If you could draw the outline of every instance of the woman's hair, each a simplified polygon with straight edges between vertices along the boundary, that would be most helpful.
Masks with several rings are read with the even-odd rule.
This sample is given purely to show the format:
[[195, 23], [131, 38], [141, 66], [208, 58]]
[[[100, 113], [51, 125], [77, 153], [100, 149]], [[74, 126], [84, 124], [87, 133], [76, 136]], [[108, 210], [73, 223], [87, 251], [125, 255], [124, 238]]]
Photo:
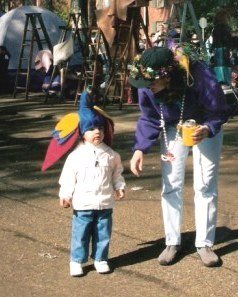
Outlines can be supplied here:
[[170, 76], [171, 80], [170, 81], [169, 86], [166, 91], [166, 95], [164, 92], [164, 98], [161, 99], [164, 101], [166, 101], [166, 103], [174, 102], [174, 101], [182, 98], [185, 92], [186, 84], [186, 71], [179, 66], [180, 65], [175, 65], [174, 67], [173, 65], [173, 70], [171, 71]]
[[223, 24], [227, 25], [229, 22], [230, 15], [226, 9], [222, 8], [223, 9], [218, 10], [214, 17], [214, 22], [213, 20], [214, 25]]

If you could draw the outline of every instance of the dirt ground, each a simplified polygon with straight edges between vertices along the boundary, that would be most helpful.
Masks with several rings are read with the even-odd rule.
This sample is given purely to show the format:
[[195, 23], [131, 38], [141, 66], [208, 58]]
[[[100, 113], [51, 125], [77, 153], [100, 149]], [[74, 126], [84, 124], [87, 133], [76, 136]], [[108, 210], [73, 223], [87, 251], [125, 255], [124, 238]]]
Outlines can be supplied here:
[[116, 203], [112, 238], [110, 252], [110, 264], [113, 269], [111, 274], [101, 275], [96, 273], [90, 260], [85, 267], [85, 276], [78, 278], [69, 277], [69, 246], [71, 219], [71, 209], [60, 209], [58, 198], [58, 180], [63, 161], [42, 174], [40, 168], [52, 130], [61, 116], [77, 109], [71, 101], [61, 104], [50, 102], [46, 105], [42, 105], [43, 99], [37, 94], [28, 101], [3, 97], [0, 98], [0, 211], [0, 268], [0, 297], [77, 297], [101, 296], [118, 297], [203, 296], [238, 296], [238, 152], [237, 116], [225, 124], [224, 143], [221, 159], [219, 187], [219, 210], [215, 249], [222, 259], [221, 266], [214, 268], [204, 268], [194, 249], [194, 217], [191, 156], [188, 161], [184, 197], [184, 218], [182, 230], [183, 255], [173, 266], [163, 267], [158, 264], [157, 258], [164, 246], [164, 239], [160, 200], [160, 168], [155, 147], [146, 157], [143, 174], [140, 178], [134, 177], [129, 170], [129, 163], [136, 120], [139, 114], [137, 106], [128, 105], [119, 110], [117, 105], [108, 106], [107, 111], [114, 119], [116, 126], [114, 147], [121, 155], [125, 169], [124, 174], [127, 184], [126, 200]]

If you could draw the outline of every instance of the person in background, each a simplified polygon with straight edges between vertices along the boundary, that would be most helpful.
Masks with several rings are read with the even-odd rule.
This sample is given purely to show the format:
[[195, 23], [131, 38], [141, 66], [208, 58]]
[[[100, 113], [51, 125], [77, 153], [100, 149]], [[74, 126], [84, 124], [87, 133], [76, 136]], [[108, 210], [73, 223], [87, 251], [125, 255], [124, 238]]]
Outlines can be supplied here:
[[232, 67], [236, 69], [238, 65], [238, 37], [237, 35], [233, 35], [235, 36], [232, 36], [232, 46], [231, 57], [231, 61]]
[[213, 55], [212, 50], [212, 48], [213, 38], [211, 33], [207, 38], [205, 42], [205, 48], [208, 56], [210, 60], [210, 64], [212, 61], [211, 62], [212, 57], [212, 53]]
[[190, 42], [198, 49], [200, 48], [200, 41], [197, 35], [198, 34], [193, 33], [195, 34], [192, 34]]
[[150, 34], [150, 38], [152, 46], [154, 46], [154, 40], [155, 32], [154, 32]]
[[230, 20], [230, 16], [225, 8], [220, 8], [217, 12], [214, 18], [214, 27], [212, 33], [212, 50], [213, 54], [212, 61], [213, 65], [212, 66], [216, 76], [223, 89], [229, 88], [231, 81], [231, 56], [232, 40], [231, 29], [229, 25]]
[[10, 58], [11, 56], [9, 52], [5, 46], [0, 46], [0, 87], [0, 93], [4, 93], [7, 91], [8, 91], [9, 86], [8, 69]]
[[166, 33], [165, 26], [162, 24], [160, 24], [158, 29], [154, 36], [152, 42], [153, 40], [153, 45], [159, 47], [163, 46], [165, 41]]
[[138, 52], [141, 53], [146, 49], [146, 37], [144, 36], [139, 36]]
[[174, 28], [170, 29], [168, 33], [168, 37], [177, 40], [180, 38], [181, 32], [181, 28], [180, 23], [177, 22], [177, 24], [175, 21]]
[[43, 84], [42, 85], [42, 91], [45, 93], [49, 92], [49, 94], [59, 94], [61, 89], [61, 80], [59, 70], [58, 68], [53, 78], [51, 78], [53, 70], [54, 70], [53, 61], [53, 56], [51, 51], [49, 50], [40, 50], [37, 54], [34, 61], [35, 65], [35, 70], [39, 71], [44, 74]]
[[[192, 61], [183, 51], [177, 52], [178, 48], [154, 47], [145, 51], [140, 58], [136, 57], [130, 73], [129, 81], [133, 87], [138, 88], [139, 104], [141, 115], [138, 120], [135, 135], [132, 158], [130, 162], [131, 172], [138, 177], [142, 173], [144, 157], [159, 138], [160, 143], [161, 159], [162, 187], [161, 199], [165, 234], [166, 249], [159, 255], [158, 260], [161, 265], [169, 265], [174, 263], [181, 250], [181, 229], [183, 206], [183, 191], [186, 161], [191, 148], [193, 153], [193, 170], [194, 178], [193, 182], [195, 210], [196, 234], [195, 244], [197, 252], [205, 266], [215, 266], [220, 263], [220, 259], [213, 250], [215, 236], [217, 213], [217, 200], [218, 196], [217, 181], [222, 143], [222, 126], [228, 119], [231, 112], [230, 108], [226, 103], [223, 92], [215, 76], [204, 62], [198, 60]], [[187, 119], [198, 124], [194, 128], [192, 136], [193, 146], [188, 146], [184, 144], [179, 131]]]

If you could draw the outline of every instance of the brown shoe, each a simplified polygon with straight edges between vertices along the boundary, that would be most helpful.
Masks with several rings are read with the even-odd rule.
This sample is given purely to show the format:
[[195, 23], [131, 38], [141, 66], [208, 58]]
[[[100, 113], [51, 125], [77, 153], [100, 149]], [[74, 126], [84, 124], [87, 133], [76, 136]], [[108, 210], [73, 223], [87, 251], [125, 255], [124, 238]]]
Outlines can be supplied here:
[[219, 257], [218, 257], [212, 249], [211, 247], [205, 246], [206, 247], [197, 248], [197, 252], [201, 259], [203, 263], [206, 267], [213, 267], [218, 265], [220, 261]]
[[173, 261], [174, 263], [176, 257], [180, 251], [181, 250], [181, 246], [179, 245], [168, 245], [159, 256], [158, 259], [160, 265], [164, 265], [165, 266], [173, 264]]

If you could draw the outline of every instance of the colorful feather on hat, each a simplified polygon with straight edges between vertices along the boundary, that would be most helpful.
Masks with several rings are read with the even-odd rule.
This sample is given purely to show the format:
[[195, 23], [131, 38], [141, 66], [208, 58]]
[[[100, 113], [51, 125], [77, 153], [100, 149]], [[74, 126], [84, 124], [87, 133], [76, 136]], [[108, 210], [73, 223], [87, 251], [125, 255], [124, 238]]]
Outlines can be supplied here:
[[[50, 167], [54, 165], [59, 159], [63, 157], [66, 153], [70, 151], [82, 135], [79, 125], [80, 123], [80, 118], [78, 113], [69, 113], [62, 118], [56, 125], [54, 130], [52, 134], [53, 137], [50, 142], [48, 146], [46, 154], [41, 169], [42, 171], [46, 171]], [[113, 136], [114, 132], [114, 125], [113, 121], [107, 113], [96, 106], [93, 106], [93, 112], [103, 117], [105, 121], [104, 130], [104, 141], [108, 146], [112, 145]]]
[[174, 43], [176, 42], [172, 39], [169, 39], [167, 42], [167, 47], [173, 51], [175, 60], [179, 63], [179, 64], [186, 72], [187, 84], [188, 86], [192, 86], [194, 82], [192, 75], [190, 74], [189, 65], [190, 61], [189, 50], [185, 48], [185, 44], [184, 46], [180, 44]]
[[47, 149], [46, 155], [43, 163], [41, 169], [42, 171], [46, 171], [48, 168], [52, 166], [70, 150], [79, 138], [79, 131], [80, 130], [76, 129], [69, 139], [65, 142], [63, 143], [59, 143], [56, 138], [52, 138]]
[[58, 123], [55, 128], [56, 129], [54, 130], [59, 132], [59, 138], [63, 138], [67, 136], [73, 132], [78, 126], [79, 122], [79, 117], [78, 113], [70, 113], [66, 115], [58, 122]]

